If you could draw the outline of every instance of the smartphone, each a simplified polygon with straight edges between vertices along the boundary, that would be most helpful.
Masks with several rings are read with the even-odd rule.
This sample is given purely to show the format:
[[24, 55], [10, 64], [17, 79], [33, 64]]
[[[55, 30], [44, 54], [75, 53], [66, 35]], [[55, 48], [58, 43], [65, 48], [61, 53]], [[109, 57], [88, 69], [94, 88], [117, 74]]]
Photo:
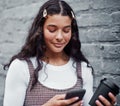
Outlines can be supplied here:
[[79, 101], [80, 99], [81, 101], [84, 96], [86, 91], [85, 89], [79, 89], [81, 90], [76, 90], [67, 92], [66, 95], [65, 99], [69, 99], [74, 97], [78, 97], [80, 98], [71, 104], [69, 105], [71, 105]]

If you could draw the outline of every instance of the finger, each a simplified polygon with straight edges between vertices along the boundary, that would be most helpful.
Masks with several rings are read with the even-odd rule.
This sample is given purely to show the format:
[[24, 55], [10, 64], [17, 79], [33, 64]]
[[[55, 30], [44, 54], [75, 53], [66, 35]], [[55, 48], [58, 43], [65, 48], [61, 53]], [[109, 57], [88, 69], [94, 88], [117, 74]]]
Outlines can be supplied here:
[[97, 101], [95, 102], [97, 106], [103, 106], [103, 105], [99, 100], [95, 100]]
[[79, 101], [73, 104], [72, 106], [83, 106], [83, 100]]
[[68, 105], [78, 100], [79, 98], [80, 97], [76, 97], [68, 99], [61, 101], [61, 103], [62, 101], [64, 105]]
[[108, 94], [112, 101], [112, 104], [115, 104], [117, 100], [117, 99], [111, 92]]
[[66, 95], [67, 94], [62, 94], [58, 95], [55, 95], [54, 98], [56, 98], [58, 100], [64, 100]]
[[100, 94], [99, 98], [102, 103], [106, 106], [111, 106], [111, 104], [106, 98], [101, 95]]

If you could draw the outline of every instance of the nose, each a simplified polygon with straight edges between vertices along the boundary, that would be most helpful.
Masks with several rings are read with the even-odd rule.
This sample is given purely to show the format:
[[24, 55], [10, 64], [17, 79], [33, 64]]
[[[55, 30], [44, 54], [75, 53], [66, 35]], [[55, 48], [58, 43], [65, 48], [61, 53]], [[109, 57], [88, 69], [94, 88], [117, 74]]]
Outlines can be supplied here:
[[56, 36], [56, 40], [60, 41], [64, 38], [63, 37], [62, 31], [58, 31], [57, 35]]

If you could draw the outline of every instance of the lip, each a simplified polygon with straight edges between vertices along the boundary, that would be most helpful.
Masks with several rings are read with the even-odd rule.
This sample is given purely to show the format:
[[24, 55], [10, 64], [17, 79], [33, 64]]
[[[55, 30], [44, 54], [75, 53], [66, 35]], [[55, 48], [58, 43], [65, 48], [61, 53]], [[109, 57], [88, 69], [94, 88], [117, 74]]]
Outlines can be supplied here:
[[54, 43], [54, 46], [58, 48], [62, 47], [64, 44], [62, 43]]

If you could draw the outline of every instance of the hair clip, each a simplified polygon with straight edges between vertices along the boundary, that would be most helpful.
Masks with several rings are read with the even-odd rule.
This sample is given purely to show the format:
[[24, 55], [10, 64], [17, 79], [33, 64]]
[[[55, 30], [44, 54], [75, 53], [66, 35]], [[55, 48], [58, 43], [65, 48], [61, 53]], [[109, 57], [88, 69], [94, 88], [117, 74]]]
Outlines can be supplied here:
[[43, 17], [45, 18], [47, 15], [47, 10], [45, 8], [43, 12]]
[[73, 11], [71, 11], [72, 17], [75, 18], [75, 15], [74, 15]]

